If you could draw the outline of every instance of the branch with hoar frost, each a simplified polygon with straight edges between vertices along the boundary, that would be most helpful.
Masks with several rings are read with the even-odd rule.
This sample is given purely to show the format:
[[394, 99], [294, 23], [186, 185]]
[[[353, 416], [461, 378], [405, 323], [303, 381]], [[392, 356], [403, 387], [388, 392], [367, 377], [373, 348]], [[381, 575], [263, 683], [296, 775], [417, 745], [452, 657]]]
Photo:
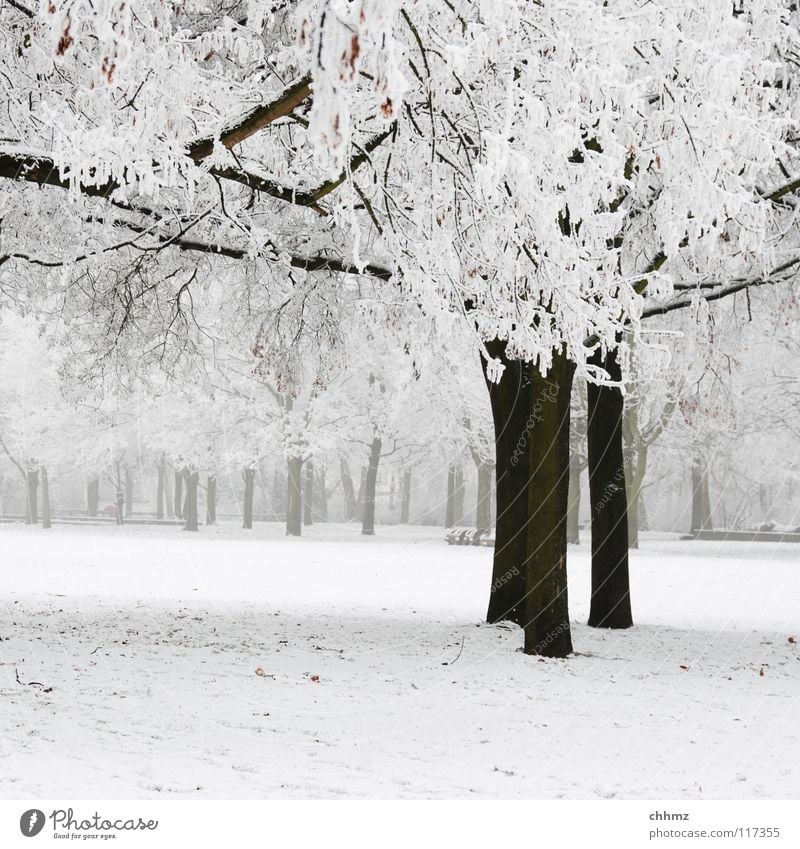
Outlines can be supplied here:
[[2, 1], [27, 17], [31, 19], [35, 17], [35, 13], [30, 9], [21, 3], [16, 0], [4, 0]]
[[[0, 256], [0, 267], [9, 260], [16, 259], [49, 268], [60, 267], [95, 257], [105, 253], [127, 247], [142, 251], [160, 251], [170, 247], [189, 252], [196, 252], [239, 260], [254, 257], [250, 250], [229, 245], [188, 238], [184, 235], [191, 228], [187, 226], [175, 235], [153, 235], [156, 241], [155, 246], [145, 246], [132, 239], [103, 249], [93, 254], [82, 255], [69, 261], [45, 260], [20, 253], [13, 253]], [[324, 255], [301, 255], [293, 254], [270, 243], [266, 243], [263, 249], [268, 249], [275, 257], [287, 255], [290, 267], [309, 272], [327, 272], [370, 277], [388, 282], [394, 275], [390, 269], [372, 262], [360, 265]], [[151, 228], [146, 228], [117, 218], [108, 224], [145, 236], [151, 232]], [[198, 218], [192, 221], [192, 227], [202, 219]], [[134, 210], [143, 214], [142, 210]], [[201, 216], [206, 218], [207, 212]]]
[[[17, 181], [23, 181], [66, 189], [71, 189], [71, 182], [60, 175], [60, 169], [49, 155], [21, 151], [12, 153], [7, 152], [0, 152], [0, 177]], [[119, 187], [115, 182], [110, 181], [100, 186], [83, 185], [79, 187], [81, 193], [90, 197], [108, 197]]]
[[688, 297], [684, 294], [674, 300], [659, 304], [655, 304], [643, 310], [641, 317], [646, 318], [658, 315], [663, 315], [676, 310], [690, 307], [698, 301], [712, 301], [719, 300], [742, 290], [767, 285], [772, 285], [784, 282], [792, 275], [786, 274], [800, 265], [800, 257], [795, 257], [771, 270], [765, 277], [739, 278], [713, 288], [704, 287], [695, 289], [693, 297]]
[[[337, 258], [320, 255], [305, 256], [289, 254], [289, 265], [294, 268], [310, 272], [323, 271], [376, 278], [388, 282], [393, 276], [393, 272], [388, 268], [372, 263], [361, 265], [346, 262]], [[235, 259], [243, 259], [252, 255], [245, 249], [184, 238], [176, 238], [169, 241], [171, 245], [183, 250], [223, 256]], [[277, 253], [278, 249], [273, 246], [267, 246]]]
[[[264, 250], [269, 250], [276, 257], [283, 255], [288, 256], [290, 267], [310, 272], [324, 271], [359, 276], [370, 277], [384, 281], [390, 281], [395, 275], [391, 269], [376, 263], [357, 264], [321, 254], [313, 255], [301, 255], [293, 254], [267, 241], [263, 246]], [[230, 245], [186, 238], [189, 227], [184, 227], [180, 232], [171, 236], [167, 235], [156, 236], [158, 244], [155, 249], [158, 250], [173, 246], [181, 250], [223, 256], [233, 259], [253, 258], [251, 250]], [[117, 220], [114, 224], [136, 233], [146, 234], [150, 229], [125, 221]], [[135, 210], [141, 214], [146, 214], [141, 210]], [[151, 217], [158, 218], [152, 212]]]
[[268, 103], [259, 105], [243, 116], [230, 123], [215, 136], [199, 139], [189, 145], [188, 154], [195, 162], [199, 162], [213, 154], [214, 144], [217, 139], [226, 147], [230, 148], [245, 140], [273, 122], [289, 114], [311, 94], [311, 75], [307, 74], [284, 90], [276, 99]]
[[359, 146], [360, 152], [353, 156], [347, 166], [335, 177], [322, 183], [314, 189], [300, 190], [277, 183], [241, 168], [228, 168], [212, 167], [209, 173], [220, 178], [240, 183], [252, 189], [263, 192], [286, 202], [301, 206], [315, 207], [317, 203], [349, 179], [350, 175], [356, 171], [369, 160], [370, 154], [382, 144], [395, 130], [397, 124], [393, 123], [387, 130], [370, 138], [363, 146]]
[[[238, 183], [294, 205], [313, 207], [323, 198], [334, 191], [368, 160], [371, 153], [395, 131], [396, 125], [392, 124], [387, 130], [370, 138], [359, 150], [340, 174], [310, 190], [301, 190], [280, 184], [242, 169], [213, 167], [208, 173], [221, 179]], [[71, 189], [71, 182], [61, 176], [59, 168], [50, 156], [26, 151], [12, 152], [0, 152], [0, 177], [66, 189]], [[108, 198], [121, 186], [115, 181], [109, 181], [102, 185], [96, 186], [81, 184], [78, 188], [83, 195]]]
[[775, 202], [779, 201], [787, 195], [793, 194], [800, 189], [800, 178], [795, 178], [790, 181], [771, 192], [771, 193], [763, 195], [764, 199]]

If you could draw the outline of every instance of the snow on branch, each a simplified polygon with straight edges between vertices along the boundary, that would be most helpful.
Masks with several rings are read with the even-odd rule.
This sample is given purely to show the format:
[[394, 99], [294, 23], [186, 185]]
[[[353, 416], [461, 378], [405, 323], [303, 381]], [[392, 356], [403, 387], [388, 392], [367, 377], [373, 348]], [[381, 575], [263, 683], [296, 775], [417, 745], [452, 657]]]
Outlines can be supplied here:
[[322, 199], [341, 185], [370, 158], [370, 154], [395, 132], [394, 123], [389, 129], [372, 137], [349, 162], [339, 175], [322, 183], [312, 190], [299, 190], [262, 177], [242, 168], [224, 167], [212, 167], [209, 172], [219, 178], [237, 182], [289, 203], [301, 206], [314, 206]]
[[[305, 256], [301, 255], [289, 255], [289, 265], [294, 268], [310, 272], [327, 271], [327, 272], [370, 277], [386, 281], [390, 280], [393, 275], [392, 271], [385, 267], [371, 263], [362, 266], [346, 262], [337, 258], [320, 255]], [[251, 255], [246, 249], [203, 241], [183, 238], [171, 238], [168, 243], [184, 251], [196, 252], [219, 255], [234, 259], [244, 259]], [[276, 246], [265, 245], [271, 247], [276, 254], [280, 252]]]
[[762, 277], [734, 279], [729, 282], [712, 287], [707, 285], [701, 288], [696, 288], [691, 296], [683, 295], [676, 299], [659, 304], [654, 304], [642, 310], [642, 318], [665, 314], [692, 306], [698, 301], [704, 301], [709, 302], [719, 300], [742, 290], [767, 285], [773, 285], [791, 279], [795, 270], [800, 263], [800, 257], [795, 257], [776, 267]]
[[[47, 185], [69, 190], [72, 186], [71, 181], [62, 177], [59, 168], [50, 156], [23, 152], [16, 153], [0, 152], [0, 177], [17, 181], [24, 181], [42, 185]], [[119, 187], [115, 181], [110, 181], [100, 186], [80, 185], [80, 193], [93, 197], [108, 197]]]
[[289, 114], [311, 94], [311, 76], [307, 74], [285, 89], [275, 100], [258, 106], [245, 115], [228, 124], [218, 135], [199, 139], [188, 146], [188, 154], [196, 163], [212, 155], [216, 138], [226, 147], [230, 148], [243, 141], [277, 120]]
[[21, 3], [18, 2], [18, 0], [3, 0], [3, 2], [10, 6], [19, 12], [31, 19], [35, 17], [35, 13], [30, 9]]

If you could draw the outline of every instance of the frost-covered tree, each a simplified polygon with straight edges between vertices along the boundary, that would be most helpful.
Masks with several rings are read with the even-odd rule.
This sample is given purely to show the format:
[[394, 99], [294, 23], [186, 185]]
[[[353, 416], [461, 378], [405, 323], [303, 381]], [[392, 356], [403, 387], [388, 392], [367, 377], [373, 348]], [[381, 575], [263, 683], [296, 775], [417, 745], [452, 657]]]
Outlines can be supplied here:
[[[717, 2], [660, 4], [577, 2], [478, 4], [463, 2], [308, 2], [276, 9], [256, 1], [236, 12], [210, 1], [184, 8], [137, 0], [100, 8], [79, 2], [32, 10], [19, 1], [0, 9], [8, 131], [0, 149], [3, 285], [27, 278], [36, 294], [61, 300], [65, 320], [89, 330], [87, 344], [103, 353], [121, 347], [165, 363], [192, 337], [192, 305], [224, 278], [231, 304], [244, 305], [249, 315], [283, 315], [315, 337], [336, 335], [342, 300], [395, 297], [404, 315], [421, 315], [444, 347], [456, 322], [465, 322], [485, 363], [496, 434], [498, 511], [511, 518], [499, 527], [494, 583], [513, 567], [520, 573], [505, 610], [525, 626], [527, 652], [561, 656], [571, 651], [565, 569], [570, 393], [574, 375], [589, 381], [589, 479], [600, 491], [623, 464], [620, 391], [627, 339], [637, 339], [641, 319], [787, 277], [799, 260], [791, 233], [797, 168], [793, 58], [797, 49], [797, 10], [778, 0], [747, 7]], [[612, 621], [627, 599], [625, 533], [594, 553], [593, 623], [625, 627], [631, 616]], [[267, 345], [278, 355], [287, 337], [278, 331]], [[59, 230], [41, 226], [58, 215]], [[409, 331], [394, 323], [401, 343]]]

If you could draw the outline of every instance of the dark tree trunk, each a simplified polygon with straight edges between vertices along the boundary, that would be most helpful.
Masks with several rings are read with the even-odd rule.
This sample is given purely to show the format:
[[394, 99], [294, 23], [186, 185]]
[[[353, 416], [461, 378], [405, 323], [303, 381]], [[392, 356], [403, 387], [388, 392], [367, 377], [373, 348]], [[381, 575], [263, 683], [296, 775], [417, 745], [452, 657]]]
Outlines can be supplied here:
[[41, 466], [41, 480], [42, 492], [41, 496], [42, 516], [42, 528], [47, 529], [51, 528], [51, 511], [49, 481], [46, 466]]
[[301, 536], [302, 530], [302, 469], [303, 461], [299, 458], [292, 457], [287, 460], [288, 472], [286, 528], [286, 535]]
[[206, 525], [212, 525], [216, 524], [216, 504], [217, 484], [215, 475], [207, 475], [206, 500]]
[[[627, 498], [625, 479], [625, 461], [622, 437], [623, 396], [620, 387], [601, 386], [589, 383], [588, 389], [587, 432], [592, 532], [592, 586], [589, 621], [590, 627], [627, 628], [632, 626], [628, 556]], [[605, 356], [597, 351], [589, 361], [604, 369], [612, 380], [621, 381], [621, 372], [616, 353], [612, 351]]]
[[244, 488], [243, 505], [243, 529], [252, 529], [253, 525], [253, 508], [254, 494], [255, 472], [254, 468], [246, 467], [243, 471]]
[[25, 524], [38, 524], [38, 501], [39, 469], [27, 468], [25, 476], [26, 503]]
[[186, 476], [186, 497], [184, 514], [185, 522], [184, 530], [191, 531], [198, 531], [198, 496], [199, 472], [196, 470], [187, 470], [185, 474]]
[[93, 518], [97, 517], [99, 501], [99, 478], [95, 477], [90, 477], [87, 482], [87, 513], [88, 517]]
[[175, 518], [179, 519], [183, 519], [183, 472], [176, 470], [174, 474], [174, 498], [173, 507]]
[[314, 497], [314, 469], [312, 460], [308, 460], [306, 465], [305, 472], [303, 507], [303, 525], [309, 525], [313, 524]]
[[454, 488], [453, 497], [453, 521], [455, 526], [462, 526], [466, 524], [465, 509], [464, 511], [465, 501], [465, 496], [464, 475], [463, 466], [459, 463], [455, 468]]
[[372, 441], [365, 484], [364, 509], [362, 528], [362, 535], [374, 535], [375, 529], [376, 490], [378, 469], [381, 454], [382, 442], [379, 437], [374, 436]]
[[345, 521], [349, 521], [355, 518], [356, 514], [356, 498], [354, 485], [347, 462], [344, 457], [340, 457], [340, 461], [341, 479], [344, 499]]
[[714, 529], [711, 512], [707, 467], [701, 459], [695, 458], [692, 467], [692, 507], [691, 532]]
[[530, 483], [528, 490], [528, 508], [526, 582], [528, 590], [524, 606], [524, 653], [552, 657], [566, 657], [573, 651], [569, 618], [566, 563], [567, 555], [566, 520], [568, 501], [570, 447], [570, 398], [574, 365], [561, 353], [554, 352], [552, 366], [545, 378], [536, 366], [530, 365], [532, 400], [530, 416], [533, 426], [528, 448]]
[[567, 519], [567, 540], [568, 544], [580, 544], [579, 516], [581, 493], [580, 478], [580, 462], [576, 456], [572, 455], [570, 459], [569, 478], [569, 501]]
[[125, 518], [132, 518], [133, 508], [134, 484], [134, 478], [133, 473], [130, 467], [126, 467], [125, 472]]
[[156, 520], [162, 520], [164, 517], [165, 493], [166, 475], [166, 463], [163, 456], [158, 465], [157, 491]]
[[445, 508], [445, 528], [452, 528], [455, 524], [455, 498], [456, 476], [455, 466], [451, 464], [448, 468], [447, 481], [446, 510]]
[[411, 469], [406, 469], [403, 475], [401, 501], [400, 522], [406, 524], [409, 522], [410, 510], [412, 473]]
[[492, 467], [485, 463], [479, 461], [477, 465], [477, 492], [476, 515], [476, 527], [478, 531], [489, 531], [491, 528], [491, 485]]
[[528, 493], [528, 444], [530, 439], [531, 383], [525, 364], [505, 357], [506, 342], [494, 340], [486, 344], [488, 353], [506, 366], [500, 383], [486, 382], [491, 405], [495, 434], [496, 456], [496, 528], [492, 577], [486, 620], [491, 623], [507, 620], [523, 625], [523, 601], [526, 595], [525, 568], [527, 557]]

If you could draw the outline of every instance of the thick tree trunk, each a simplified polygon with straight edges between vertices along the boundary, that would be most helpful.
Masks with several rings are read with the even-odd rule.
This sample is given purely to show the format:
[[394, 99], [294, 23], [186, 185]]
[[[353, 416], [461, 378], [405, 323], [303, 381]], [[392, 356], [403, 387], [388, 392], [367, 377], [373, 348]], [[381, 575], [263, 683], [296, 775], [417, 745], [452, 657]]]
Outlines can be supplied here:
[[456, 472], [454, 464], [448, 467], [447, 484], [447, 490], [445, 512], [445, 528], [452, 528], [455, 524], [455, 500]]
[[528, 589], [524, 607], [524, 653], [552, 657], [566, 657], [573, 651], [569, 618], [566, 563], [567, 557], [566, 521], [568, 502], [570, 446], [570, 398], [574, 366], [563, 354], [554, 352], [552, 366], [546, 378], [534, 364], [530, 366], [532, 397], [530, 415], [533, 425], [528, 452], [530, 483], [528, 490], [528, 506], [526, 584]]
[[174, 474], [174, 493], [173, 510], [176, 519], [183, 519], [183, 472], [176, 470]]
[[216, 524], [216, 508], [217, 486], [216, 476], [211, 474], [207, 476], [206, 499], [206, 525], [212, 525]]
[[349, 521], [355, 518], [356, 514], [356, 497], [354, 485], [347, 461], [343, 456], [340, 459], [340, 464], [341, 478], [344, 500], [345, 521]]
[[157, 489], [156, 520], [162, 520], [164, 517], [165, 493], [166, 475], [166, 463], [163, 456], [158, 465]]
[[134, 484], [134, 479], [133, 472], [130, 467], [126, 467], [125, 472], [125, 518], [132, 518], [133, 508]]
[[87, 482], [87, 515], [91, 518], [95, 518], [98, 512], [99, 498], [99, 478], [95, 477], [90, 477]]
[[184, 530], [191, 531], [198, 531], [198, 496], [199, 472], [196, 470], [187, 469], [185, 474], [186, 476], [186, 497], [184, 515], [185, 521]]
[[711, 512], [707, 467], [701, 458], [695, 458], [692, 467], [692, 505], [691, 532], [714, 529]]
[[382, 442], [379, 437], [374, 436], [372, 441], [365, 484], [364, 509], [362, 528], [362, 535], [374, 535], [375, 527], [376, 492], [378, 468], [381, 454]]
[[245, 467], [243, 471], [244, 488], [243, 503], [243, 529], [252, 529], [253, 525], [253, 508], [254, 494], [255, 470], [250, 467]]
[[491, 528], [491, 487], [492, 467], [484, 462], [477, 462], [477, 492], [476, 515], [476, 527], [479, 532], [484, 531], [489, 531]]
[[305, 475], [303, 505], [303, 525], [313, 525], [314, 495], [314, 469], [312, 460], [308, 460], [306, 464]]
[[[588, 384], [587, 430], [592, 532], [592, 586], [589, 621], [590, 627], [627, 628], [632, 626], [628, 556], [627, 496], [625, 481], [625, 462], [622, 437], [623, 396], [620, 388]], [[603, 357], [599, 351], [592, 356], [591, 362], [604, 369], [612, 380], [621, 381], [621, 372], [616, 353], [612, 351]]]
[[286, 535], [301, 536], [302, 530], [302, 458], [290, 457], [287, 461], [288, 470]]
[[412, 469], [405, 469], [403, 475], [401, 496], [400, 519], [400, 523], [407, 524], [409, 521], [410, 513]]
[[580, 534], [579, 519], [581, 494], [580, 471], [580, 461], [573, 453], [570, 458], [569, 477], [569, 500], [567, 518], [567, 540], [568, 544], [580, 544]]
[[25, 524], [38, 524], [38, 501], [39, 469], [27, 468], [25, 476], [26, 504], [25, 519]]
[[496, 453], [496, 528], [492, 577], [486, 620], [491, 623], [509, 620], [521, 625], [524, 621], [523, 602], [526, 595], [525, 569], [527, 557], [528, 493], [529, 480], [528, 445], [531, 435], [531, 383], [526, 364], [505, 358], [505, 342], [494, 340], [486, 344], [489, 354], [503, 363], [505, 367], [501, 382], [493, 383], [486, 379], [494, 424]]
[[41, 466], [41, 480], [42, 492], [41, 496], [42, 516], [42, 528], [47, 529], [51, 528], [51, 511], [49, 481], [46, 466]]

